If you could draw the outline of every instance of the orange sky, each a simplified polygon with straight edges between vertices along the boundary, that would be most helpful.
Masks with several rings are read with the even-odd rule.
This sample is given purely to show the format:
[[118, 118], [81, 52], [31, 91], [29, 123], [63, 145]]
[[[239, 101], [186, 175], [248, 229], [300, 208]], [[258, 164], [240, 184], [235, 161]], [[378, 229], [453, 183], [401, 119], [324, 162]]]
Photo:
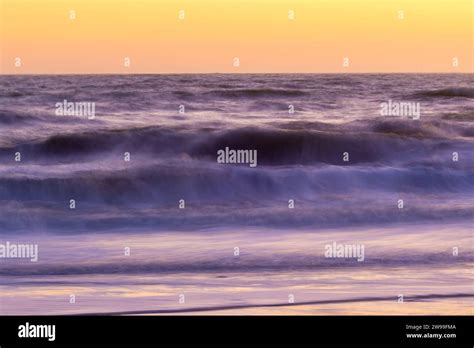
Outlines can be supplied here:
[[[220, 72], [227, 73], [318, 72], [473, 72], [473, 4], [471, 0], [214, 0], [0, 0], [1, 70], [2, 74], [55, 73], [195, 73]], [[349, 66], [343, 67], [344, 57], [349, 58]], [[126, 56], [130, 58], [130, 67], [124, 66]], [[237, 56], [241, 63], [237, 68], [233, 63]], [[289, 19], [289, 10], [294, 11], [294, 20]], [[70, 11], [75, 11], [76, 19], [70, 19]], [[184, 19], [179, 18], [179, 10], [184, 10]], [[403, 19], [399, 19], [399, 11], [403, 11]]]

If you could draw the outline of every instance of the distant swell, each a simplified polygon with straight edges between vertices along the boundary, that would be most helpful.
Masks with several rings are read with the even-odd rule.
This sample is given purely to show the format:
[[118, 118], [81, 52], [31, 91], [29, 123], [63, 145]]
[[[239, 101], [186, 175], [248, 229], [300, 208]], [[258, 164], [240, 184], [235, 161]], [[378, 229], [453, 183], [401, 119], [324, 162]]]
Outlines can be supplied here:
[[378, 267], [385, 267], [390, 268], [407, 266], [434, 267], [440, 264], [444, 266], [472, 262], [474, 256], [467, 252], [465, 256], [453, 258], [440, 253], [428, 253], [408, 256], [386, 255], [373, 256], [370, 258], [366, 258], [362, 264], [355, 259], [330, 259], [323, 257], [300, 254], [290, 255], [255, 256], [249, 255], [243, 260], [230, 261], [226, 259], [198, 260], [189, 259], [178, 262], [153, 262], [143, 263], [138, 260], [131, 262], [107, 262], [83, 264], [70, 264], [66, 265], [60, 264], [32, 265], [28, 264], [20, 266], [10, 267], [6, 264], [0, 268], [0, 276], [55, 275], [132, 274], [159, 274], [171, 272], [176, 273], [191, 273], [195, 272], [216, 273], [245, 272], [297, 270], [304, 271], [311, 271], [329, 269], [336, 267], [343, 268]]
[[220, 90], [214, 90], [206, 92], [205, 95], [210, 96], [216, 97], [231, 98], [248, 98], [271, 97], [284, 97], [286, 96], [291, 97], [295, 97], [307, 95], [307, 93], [303, 91], [295, 89], [279, 89], [264, 88], [260, 89], [242, 89]]
[[474, 88], [446, 88], [444, 89], [428, 90], [415, 93], [415, 96], [420, 97], [445, 97], [450, 98], [455, 97], [474, 98]]
[[39, 118], [28, 114], [17, 111], [0, 110], [0, 124], [5, 125], [15, 125], [22, 124], [26, 122], [31, 122], [35, 120], [38, 120]]

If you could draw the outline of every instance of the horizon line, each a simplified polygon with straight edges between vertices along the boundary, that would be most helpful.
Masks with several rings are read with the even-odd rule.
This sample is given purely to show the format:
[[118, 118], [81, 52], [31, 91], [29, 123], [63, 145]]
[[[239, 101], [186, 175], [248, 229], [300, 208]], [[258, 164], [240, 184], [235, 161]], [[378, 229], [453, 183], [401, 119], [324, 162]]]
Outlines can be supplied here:
[[152, 72], [148, 73], [119, 73], [121, 72], [113, 73], [21, 73], [11, 74], [9, 73], [5, 74], [0, 72], [0, 76], [79, 76], [102, 75], [146, 75], [411, 75], [432, 74], [430, 75], [439, 74], [474, 74], [474, 70], [470, 72], [177, 72], [179, 73], [171, 72], [167, 73], [161, 72], [156, 73]]

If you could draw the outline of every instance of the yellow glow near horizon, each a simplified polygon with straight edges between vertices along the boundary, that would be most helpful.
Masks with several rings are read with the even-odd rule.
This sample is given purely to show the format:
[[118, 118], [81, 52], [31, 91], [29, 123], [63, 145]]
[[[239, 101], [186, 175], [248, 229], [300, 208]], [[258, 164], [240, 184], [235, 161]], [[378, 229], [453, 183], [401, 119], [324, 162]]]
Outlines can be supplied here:
[[[0, 0], [1, 70], [2, 74], [43, 73], [200, 73], [345, 72], [473, 72], [473, 0], [467, 0], [351, 0], [115, 0]], [[130, 57], [131, 67], [124, 67], [124, 57]], [[232, 60], [239, 57], [240, 67], [234, 67]], [[343, 57], [349, 58], [349, 67], [343, 67]], [[76, 19], [69, 19], [71, 9], [75, 11]], [[184, 19], [178, 19], [179, 10], [184, 10]], [[15, 66], [15, 58], [21, 58], [21, 66]], [[294, 20], [289, 19], [289, 10], [294, 11]], [[459, 66], [452, 66], [455, 58], [459, 61]], [[403, 19], [398, 19], [399, 11], [403, 11]]]

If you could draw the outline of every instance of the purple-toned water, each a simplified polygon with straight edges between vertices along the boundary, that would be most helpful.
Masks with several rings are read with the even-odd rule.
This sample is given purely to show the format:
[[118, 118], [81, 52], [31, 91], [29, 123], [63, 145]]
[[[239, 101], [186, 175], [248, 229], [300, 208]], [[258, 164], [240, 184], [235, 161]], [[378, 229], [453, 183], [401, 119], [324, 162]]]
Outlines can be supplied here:
[[[261, 305], [288, 302], [288, 294], [295, 294], [296, 303], [362, 298], [373, 299], [393, 296], [395, 305], [399, 293], [416, 296], [437, 295], [439, 312], [419, 306], [386, 310], [392, 313], [466, 313], [471, 308], [472, 286], [474, 191], [474, 79], [472, 74], [386, 75], [128, 75], [0, 76], [0, 242], [38, 243], [40, 260], [0, 259], [0, 314], [43, 314], [161, 310], [255, 306], [239, 313], [261, 313]], [[325, 245], [335, 242], [365, 244], [365, 260], [329, 259], [324, 256]], [[217, 163], [218, 149], [257, 149], [258, 165]], [[56, 115], [56, 104], [65, 101], [95, 103], [95, 117]], [[419, 103], [420, 116], [381, 116], [381, 103]], [[365, 307], [326, 304], [323, 313], [377, 313], [369, 299]], [[312, 305], [273, 308], [269, 313], [314, 313]], [[441, 295], [455, 299], [444, 309]], [[69, 304], [70, 294], [79, 295], [76, 304]], [[179, 294], [187, 294], [186, 303], [178, 303]], [[185, 200], [185, 209], [179, 209], [179, 200]], [[70, 200], [75, 199], [76, 209], [70, 209]], [[124, 256], [124, 248], [131, 248], [130, 256]], [[130, 153], [130, 161], [124, 161], [124, 153]], [[289, 210], [289, 200], [294, 200], [294, 208]], [[14, 161], [19, 152], [22, 161]]]

